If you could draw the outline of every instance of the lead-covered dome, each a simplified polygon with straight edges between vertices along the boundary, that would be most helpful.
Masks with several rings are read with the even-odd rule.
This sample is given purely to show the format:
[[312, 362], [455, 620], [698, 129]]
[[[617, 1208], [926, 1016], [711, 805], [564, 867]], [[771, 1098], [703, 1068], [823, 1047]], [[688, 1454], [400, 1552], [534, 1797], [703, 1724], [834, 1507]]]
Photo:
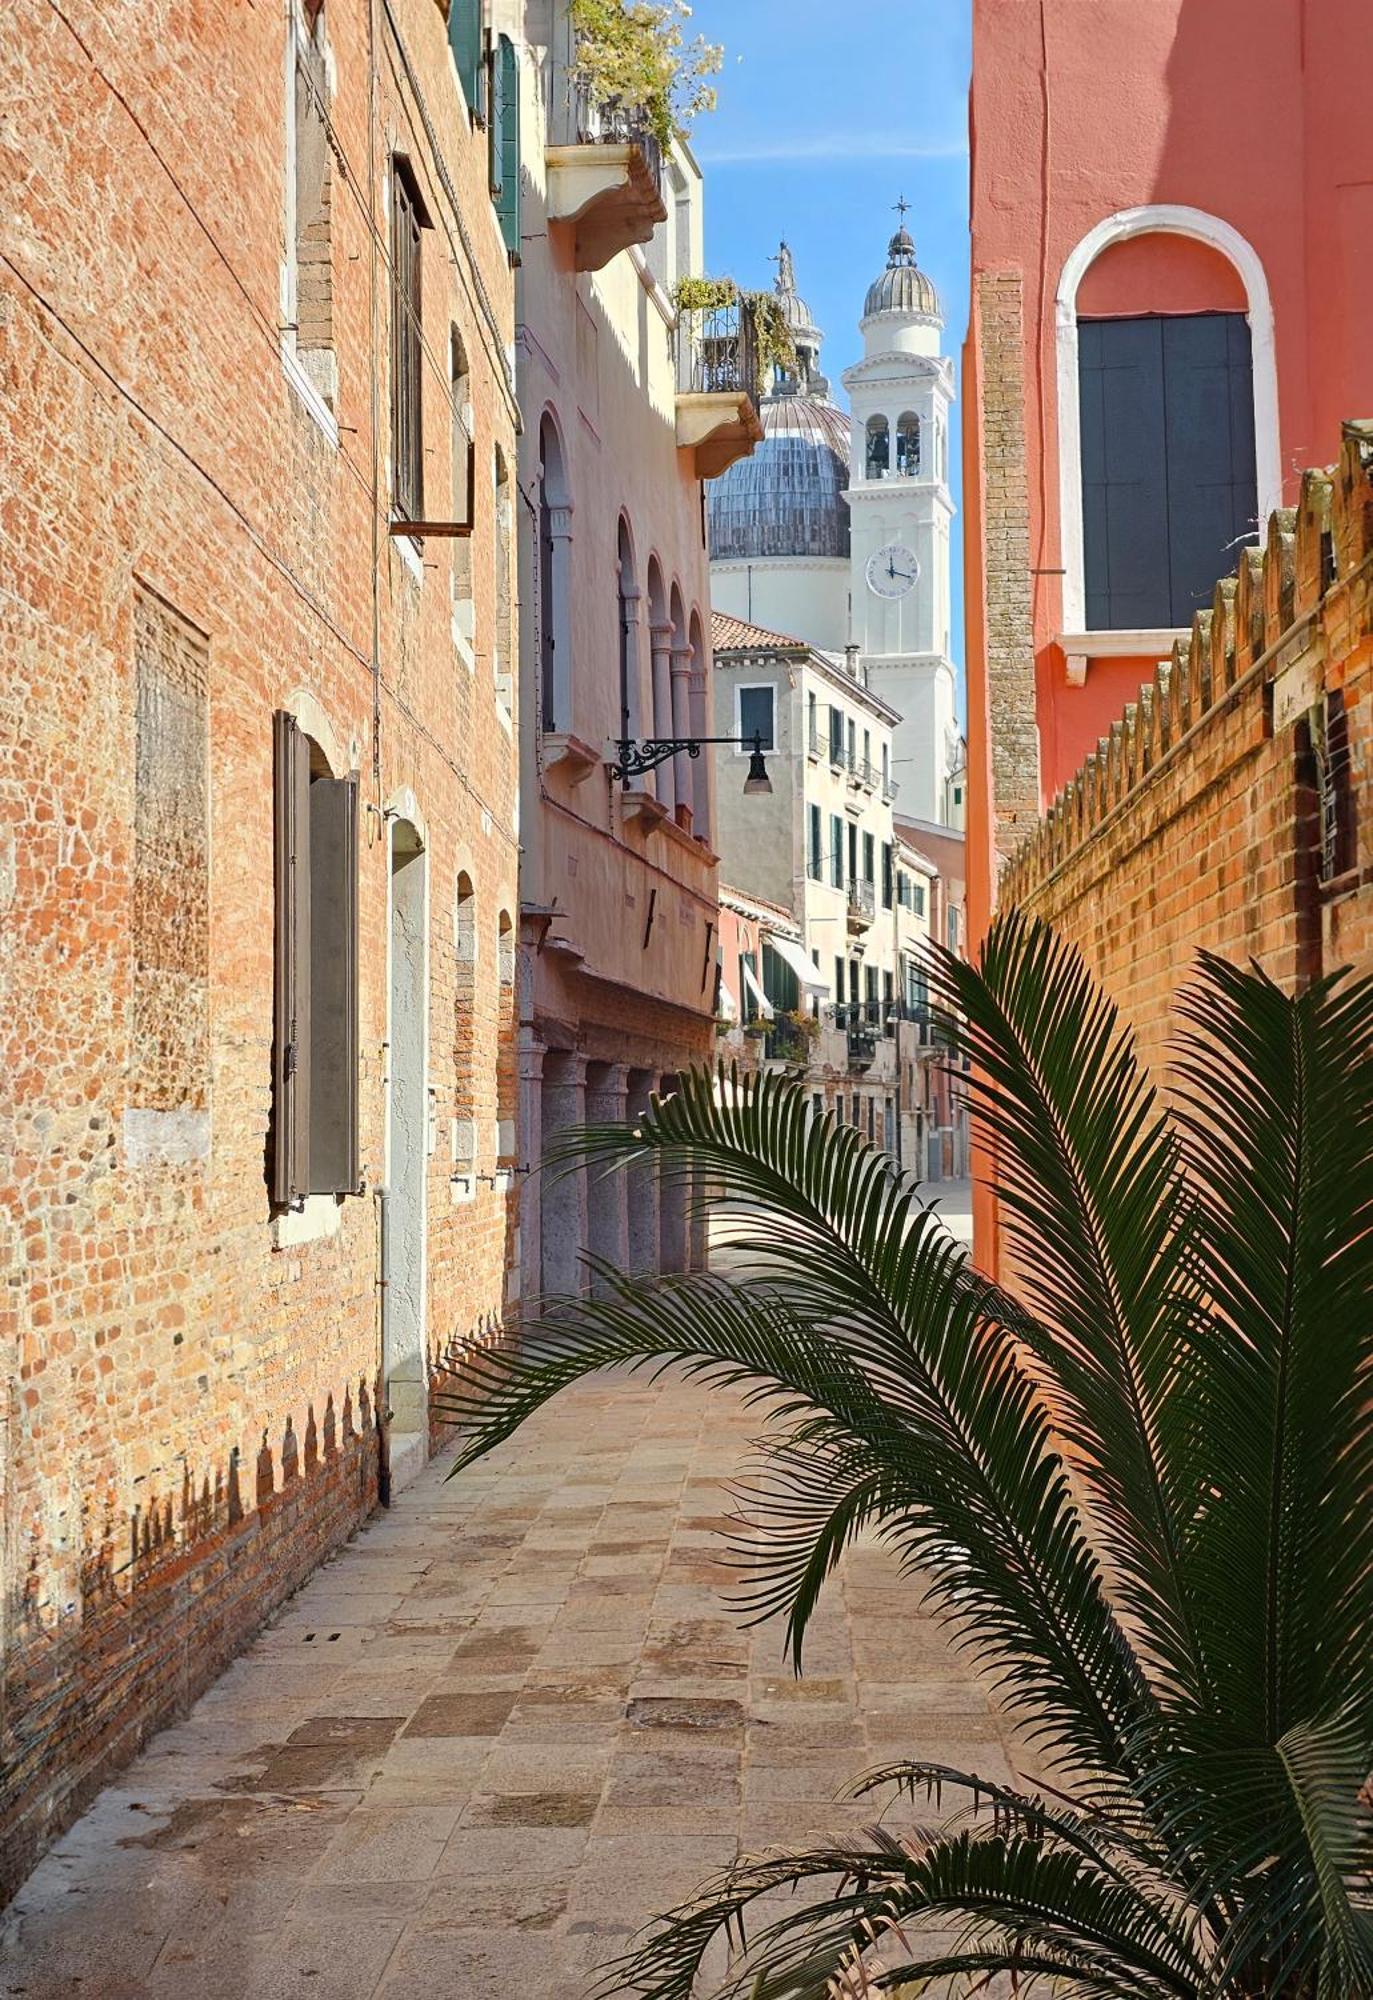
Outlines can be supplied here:
[[708, 506], [711, 560], [742, 560], [766, 557], [848, 557], [850, 546], [849, 508], [843, 496], [849, 480], [849, 419], [829, 400], [792, 392], [765, 398], [760, 413], [764, 436], [751, 455], [736, 462], [709, 486]]
[[918, 267], [913, 239], [903, 223], [889, 241], [887, 267], [867, 290], [864, 308], [864, 318], [887, 311], [918, 314], [938, 320], [942, 318], [938, 297], [932, 281]]

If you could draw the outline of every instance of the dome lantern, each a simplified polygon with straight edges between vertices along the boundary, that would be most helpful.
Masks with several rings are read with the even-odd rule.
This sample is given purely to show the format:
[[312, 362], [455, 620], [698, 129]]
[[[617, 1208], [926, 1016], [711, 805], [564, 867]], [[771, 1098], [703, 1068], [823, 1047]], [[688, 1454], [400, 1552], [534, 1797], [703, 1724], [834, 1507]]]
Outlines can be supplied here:
[[882, 313], [915, 314], [943, 325], [937, 292], [932, 282], [917, 264], [914, 240], [905, 225], [906, 204], [903, 196], [896, 205], [900, 221], [889, 242], [886, 267], [867, 290], [864, 307], [864, 319]]

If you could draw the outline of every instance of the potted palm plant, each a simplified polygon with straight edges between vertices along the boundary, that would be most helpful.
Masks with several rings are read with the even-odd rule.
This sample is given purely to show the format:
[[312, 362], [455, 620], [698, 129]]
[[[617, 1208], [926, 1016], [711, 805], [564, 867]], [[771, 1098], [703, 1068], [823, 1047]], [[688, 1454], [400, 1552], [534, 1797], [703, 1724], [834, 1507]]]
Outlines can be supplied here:
[[655, 1159], [662, 1174], [716, 1187], [745, 1209], [752, 1275], [630, 1279], [606, 1270], [607, 1296], [563, 1302], [511, 1351], [474, 1356], [463, 1464], [492, 1448], [570, 1380], [605, 1366], [682, 1362], [705, 1379], [773, 1392], [753, 1610], [781, 1615], [798, 1669], [816, 1597], [855, 1534], [872, 1530], [897, 1550], [1056, 1774], [1035, 1794], [916, 1761], [857, 1776], [857, 1793], [904, 1789], [929, 1804], [919, 1835], [882, 1829], [740, 1863], [657, 1925], [612, 1974], [617, 1988], [655, 2000], [688, 2000], [717, 1934], [745, 1939], [728, 1992], [797, 2000], [865, 1989], [873, 1939], [885, 1940], [881, 1988], [928, 1992], [929, 1980], [1010, 1978], [1014, 1991], [1154, 2000], [1331, 2000], [1373, 1993], [1372, 1817], [1364, 1793], [1373, 1752], [1373, 981], [1326, 980], [1291, 998], [1264, 977], [1206, 956], [1179, 1004], [1181, 1027], [1166, 1105], [1076, 952], [1014, 913], [995, 926], [976, 969], [939, 955], [929, 975], [948, 1035], [971, 1060], [982, 1140], [996, 1151], [1004, 1230], [1019, 1279], [1013, 1293], [968, 1267], [932, 1205], [852, 1128], [815, 1123], [802, 1090], [782, 1077], [690, 1078], [635, 1125], [583, 1134], [581, 1152], [607, 1165]]

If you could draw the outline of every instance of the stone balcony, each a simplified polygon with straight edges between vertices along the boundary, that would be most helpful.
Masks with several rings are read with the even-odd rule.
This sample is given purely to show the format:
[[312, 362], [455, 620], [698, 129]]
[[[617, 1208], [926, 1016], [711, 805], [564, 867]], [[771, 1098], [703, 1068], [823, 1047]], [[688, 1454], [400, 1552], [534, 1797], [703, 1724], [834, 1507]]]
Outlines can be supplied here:
[[640, 113], [612, 102], [597, 103], [584, 92], [577, 95], [568, 120], [569, 136], [564, 143], [549, 143], [545, 152], [548, 221], [574, 230], [574, 263], [577, 271], [598, 271], [623, 249], [649, 242], [657, 225], [667, 218], [662, 191], [662, 161], [660, 143]]
[[764, 436], [759, 413], [758, 364], [753, 312], [746, 301], [736, 299], [726, 304], [679, 311], [677, 333], [676, 443], [694, 454], [696, 478], [716, 478], [742, 457], [749, 456]]

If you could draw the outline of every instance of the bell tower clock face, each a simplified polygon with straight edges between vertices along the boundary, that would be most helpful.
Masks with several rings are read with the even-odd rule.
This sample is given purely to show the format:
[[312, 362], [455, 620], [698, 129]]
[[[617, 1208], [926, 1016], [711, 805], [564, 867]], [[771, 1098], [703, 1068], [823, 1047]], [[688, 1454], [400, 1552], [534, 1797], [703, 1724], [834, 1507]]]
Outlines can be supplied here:
[[868, 559], [865, 572], [867, 584], [871, 592], [880, 599], [896, 600], [905, 596], [914, 586], [920, 574], [920, 566], [913, 552], [900, 543], [891, 543], [879, 549]]

